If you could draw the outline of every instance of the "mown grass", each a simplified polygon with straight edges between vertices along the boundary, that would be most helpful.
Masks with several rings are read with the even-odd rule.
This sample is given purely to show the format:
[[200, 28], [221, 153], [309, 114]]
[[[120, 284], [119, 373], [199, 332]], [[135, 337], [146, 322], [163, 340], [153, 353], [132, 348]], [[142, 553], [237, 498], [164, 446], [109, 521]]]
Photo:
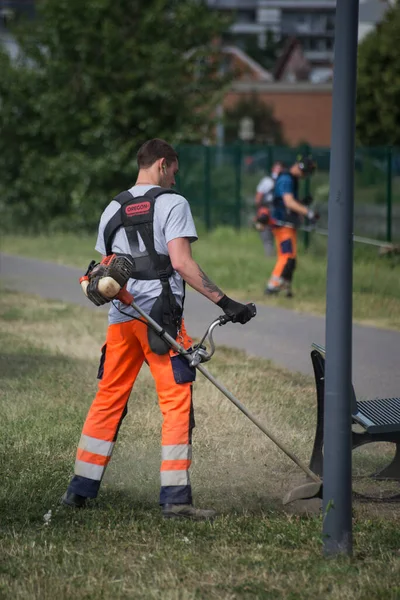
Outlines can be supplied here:
[[[0, 411], [0, 469], [0, 598], [5, 599], [162, 599], [170, 600], [213, 599], [394, 599], [400, 597], [399, 514], [396, 507], [384, 509], [378, 505], [354, 505], [354, 557], [324, 560], [321, 550], [321, 515], [298, 513], [296, 506], [284, 511], [280, 500], [284, 493], [302, 478], [297, 468], [209, 383], [198, 375], [195, 391], [194, 461], [192, 475], [196, 504], [217, 508], [221, 516], [213, 523], [163, 522], [157, 504], [161, 422], [152, 380], [145, 366], [130, 398], [129, 410], [98, 498], [87, 510], [75, 512], [58, 507], [58, 499], [69, 481], [82, 423], [96, 388], [97, 362], [105, 331], [105, 315], [78, 307], [5, 292], [0, 299]], [[275, 368], [271, 363], [220, 347], [208, 368], [219, 378], [286, 443], [306, 461], [311, 447], [315, 409], [312, 379]]]
[[[236, 231], [230, 228], [219, 228], [209, 233], [200, 231], [200, 240], [193, 245], [194, 257], [211, 278], [225, 291], [235, 297], [316, 314], [324, 314], [326, 306], [326, 239], [314, 235], [307, 253], [302, 246], [302, 234], [300, 234], [300, 245], [298, 263], [294, 283], [295, 298], [289, 300], [285, 298], [265, 298], [263, 291], [274, 264], [274, 258], [266, 258], [258, 234], [250, 230]], [[356, 321], [381, 327], [400, 330], [400, 280], [398, 276], [400, 257], [380, 257], [376, 248], [369, 248], [356, 244], [354, 250], [353, 303], [353, 316]], [[55, 234], [51, 236], [3, 236], [2, 251], [80, 267], [84, 270], [91, 259], [97, 255], [94, 249], [95, 235]]]

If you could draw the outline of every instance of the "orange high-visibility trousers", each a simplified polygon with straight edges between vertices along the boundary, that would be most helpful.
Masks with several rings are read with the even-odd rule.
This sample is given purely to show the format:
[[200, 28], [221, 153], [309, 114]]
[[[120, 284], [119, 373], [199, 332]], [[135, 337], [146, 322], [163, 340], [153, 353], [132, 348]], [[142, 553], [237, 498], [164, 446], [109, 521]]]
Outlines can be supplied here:
[[[104, 369], [97, 393], [86, 418], [79, 443], [75, 463], [75, 475], [69, 484], [69, 491], [79, 495], [92, 498], [97, 496], [106, 467], [110, 460], [120, 425], [127, 411], [127, 405], [133, 385], [144, 361], [148, 363], [155, 382], [160, 407], [163, 417], [162, 432], [161, 483], [160, 504], [173, 503], [191, 503], [192, 499], [189, 472], [191, 461], [191, 434], [194, 423], [192, 403], [192, 386], [195, 370], [190, 368], [185, 358], [172, 352], [162, 355], [154, 354], [149, 347], [147, 335], [147, 326], [139, 321], [133, 320], [124, 323], [109, 325], [107, 334], [104, 358]], [[186, 349], [191, 346], [192, 340], [188, 337], [183, 322], [179, 336], [179, 341]]]
[[274, 235], [277, 253], [277, 260], [275, 266], [268, 284], [269, 288], [279, 287], [285, 282], [291, 282], [295, 266], [295, 262], [297, 254], [297, 231], [293, 228], [282, 226], [284, 227], [276, 227], [272, 230]]

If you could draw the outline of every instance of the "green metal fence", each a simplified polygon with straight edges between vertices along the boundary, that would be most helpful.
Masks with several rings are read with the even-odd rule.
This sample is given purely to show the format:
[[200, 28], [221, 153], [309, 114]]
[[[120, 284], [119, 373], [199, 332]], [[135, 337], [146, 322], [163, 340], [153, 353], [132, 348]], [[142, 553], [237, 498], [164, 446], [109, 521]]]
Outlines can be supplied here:
[[[254, 212], [254, 198], [257, 185], [262, 176], [269, 172], [274, 161], [279, 159], [289, 166], [294, 162], [299, 153], [310, 152], [317, 161], [318, 169], [312, 177], [302, 182], [302, 194], [312, 193], [321, 214], [320, 227], [327, 227], [327, 208], [329, 193], [329, 174], [330, 148], [303, 147], [295, 148], [270, 146], [240, 145], [223, 146], [223, 147], [210, 146], [182, 145], [178, 148], [180, 165], [177, 187], [189, 199], [194, 216], [203, 222], [208, 231], [220, 225], [230, 225], [239, 228], [249, 226]], [[400, 240], [400, 148], [357, 148], [355, 154], [355, 189], [354, 234], [391, 242]]]

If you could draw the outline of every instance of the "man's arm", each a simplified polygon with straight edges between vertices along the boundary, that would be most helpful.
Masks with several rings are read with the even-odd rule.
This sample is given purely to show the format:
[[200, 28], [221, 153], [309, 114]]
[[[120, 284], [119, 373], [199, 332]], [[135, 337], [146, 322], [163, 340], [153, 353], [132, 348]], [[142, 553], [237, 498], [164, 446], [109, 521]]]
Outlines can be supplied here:
[[283, 200], [286, 207], [287, 208], [292, 211], [304, 216], [307, 216], [310, 209], [299, 202], [294, 198], [293, 194], [289, 193], [284, 193], [283, 196]]
[[257, 207], [260, 206], [261, 202], [263, 198], [264, 194], [260, 192], [256, 192], [255, 199], [255, 204]]
[[256, 313], [255, 306], [242, 304], [228, 297], [213, 283], [196, 262], [192, 258], [190, 243], [187, 238], [176, 238], [168, 242], [168, 250], [171, 261], [173, 267], [190, 286], [219, 306], [230, 319], [235, 323], [246, 324]]
[[190, 241], [186, 238], [177, 238], [168, 242], [168, 250], [171, 261], [173, 267], [190, 286], [216, 304], [224, 296], [224, 292], [219, 289], [217, 285], [213, 283], [192, 257]]

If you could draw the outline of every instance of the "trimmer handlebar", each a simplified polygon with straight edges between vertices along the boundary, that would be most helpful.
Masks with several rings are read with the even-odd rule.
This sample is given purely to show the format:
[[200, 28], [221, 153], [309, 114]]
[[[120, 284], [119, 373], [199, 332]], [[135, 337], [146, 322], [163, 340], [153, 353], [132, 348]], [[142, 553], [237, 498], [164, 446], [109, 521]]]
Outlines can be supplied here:
[[[194, 347], [193, 351], [188, 353], [189, 364], [195, 367], [201, 363], [209, 361], [215, 352], [215, 344], [213, 338], [214, 329], [218, 326], [224, 325], [232, 321], [232, 317], [225, 315], [221, 315], [210, 324], [200, 342]], [[118, 294], [114, 297], [130, 307], [134, 303], [134, 299], [124, 286], [118, 293]], [[251, 310], [251, 319], [256, 315], [256, 307], [254, 303], [250, 303], [246, 305], [249, 306]], [[207, 340], [210, 348], [208, 352], [204, 344]], [[139, 310], [140, 313], [142, 313], [138, 307], [133, 307]]]
[[248, 303], [247, 306], [249, 306], [251, 310], [252, 314], [252, 318], [256, 316], [257, 312], [256, 305], [253, 303]]
[[[215, 352], [215, 345], [213, 335], [214, 329], [218, 326], [226, 325], [228, 322], [232, 322], [232, 318], [227, 315], [222, 315], [213, 321], [207, 329], [206, 332], [200, 342], [195, 347], [189, 364], [192, 366], [197, 366], [201, 362], [205, 362], [209, 361]], [[255, 303], [246, 304], [251, 308], [252, 318], [257, 314]], [[203, 344], [208, 341], [210, 348], [209, 352]]]

